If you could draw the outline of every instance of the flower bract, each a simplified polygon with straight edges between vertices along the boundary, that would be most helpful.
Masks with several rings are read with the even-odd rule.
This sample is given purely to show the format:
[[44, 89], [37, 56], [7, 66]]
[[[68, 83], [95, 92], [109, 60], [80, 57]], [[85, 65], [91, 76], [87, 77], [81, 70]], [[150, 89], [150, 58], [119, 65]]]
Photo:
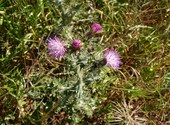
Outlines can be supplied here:
[[102, 28], [100, 24], [96, 23], [95, 23], [91, 25], [92, 31], [93, 33], [97, 33], [97, 32], [101, 31]]
[[81, 48], [81, 44], [82, 44], [80, 40], [76, 39], [74, 39], [72, 45], [75, 47], [73, 48], [80, 49]]

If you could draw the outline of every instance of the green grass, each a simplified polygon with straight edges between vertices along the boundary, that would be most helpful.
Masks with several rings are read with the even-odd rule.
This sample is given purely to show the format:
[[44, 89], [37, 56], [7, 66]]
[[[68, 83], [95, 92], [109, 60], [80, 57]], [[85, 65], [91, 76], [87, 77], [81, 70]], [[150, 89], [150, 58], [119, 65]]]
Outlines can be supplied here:
[[[57, 0], [0, 0], [0, 110], [0, 124], [42, 124], [46, 125], [65, 124], [94, 124], [145, 125], [159, 125], [170, 124], [170, 97], [170, 22], [170, 5], [168, 0], [140, 0], [142, 1], [122, 0], [93, 0], [93, 3], [89, 0], [60, 0], [64, 2], [57, 2]], [[63, 60], [55, 60], [48, 54], [47, 39], [56, 35], [65, 41], [68, 48], [71, 46], [72, 39], [77, 38], [84, 42], [84, 48], [78, 54], [69, 49]], [[116, 71], [106, 66], [98, 67], [91, 71], [89, 69], [96, 60], [100, 60], [103, 56], [103, 50], [110, 47], [114, 48], [118, 52], [122, 59], [121, 69]], [[90, 29], [91, 23], [100, 23], [103, 28], [102, 32], [95, 35], [90, 39], [85, 36]]]

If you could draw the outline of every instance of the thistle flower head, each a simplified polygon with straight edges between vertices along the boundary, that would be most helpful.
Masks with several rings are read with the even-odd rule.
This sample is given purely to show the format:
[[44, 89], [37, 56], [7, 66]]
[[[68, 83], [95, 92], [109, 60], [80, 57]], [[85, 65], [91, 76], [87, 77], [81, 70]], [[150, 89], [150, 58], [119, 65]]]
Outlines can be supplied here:
[[72, 44], [76, 49], [80, 49], [81, 48], [81, 44], [82, 44], [80, 40], [76, 39], [74, 39], [72, 43]]
[[109, 49], [111, 50], [106, 50], [105, 55], [104, 54], [106, 61], [106, 65], [112, 67], [114, 70], [118, 69], [121, 63], [121, 59], [120, 59], [118, 54], [115, 50], [114, 52], [113, 49]]
[[54, 39], [50, 38], [48, 41], [48, 46], [50, 56], [51, 55], [56, 59], [62, 58], [64, 55], [66, 51], [66, 49], [64, 47], [64, 43], [60, 41], [61, 40], [57, 37], [52, 38]]
[[92, 31], [93, 33], [97, 33], [97, 32], [101, 31], [102, 28], [100, 24], [95, 23], [91, 25]]

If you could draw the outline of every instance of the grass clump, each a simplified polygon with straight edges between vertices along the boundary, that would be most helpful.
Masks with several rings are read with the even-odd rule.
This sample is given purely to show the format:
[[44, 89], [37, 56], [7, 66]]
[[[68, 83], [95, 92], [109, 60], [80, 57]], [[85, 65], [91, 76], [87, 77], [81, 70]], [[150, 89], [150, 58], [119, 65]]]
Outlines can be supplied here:
[[[116, 0], [112, 1], [106, 0], [89, 1], [43, 0], [37, 0], [33, 1], [27, 0], [0, 0], [0, 53], [0, 109], [1, 107], [0, 120], [0, 124], [125, 124], [129, 125], [144, 124], [166, 124], [170, 123], [169, 115], [170, 73], [169, 61], [170, 59], [169, 13], [169, 5], [168, 0], [154, 1], [155, 0], [147, 1], [120, 1]], [[48, 40], [56, 36], [65, 43], [66, 52], [63, 58], [56, 59], [49, 55], [48, 50]], [[115, 70], [110, 67], [104, 65], [109, 62], [105, 58], [104, 53], [111, 48], [118, 53], [121, 59], [121, 64], [120, 69]], [[98, 33], [92, 32], [91, 27], [92, 23], [98, 23], [102, 26], [102, 30]], [[82, 49], [76, 50], [72, 45], [73, 39], [79, 39], [82, 44]]]

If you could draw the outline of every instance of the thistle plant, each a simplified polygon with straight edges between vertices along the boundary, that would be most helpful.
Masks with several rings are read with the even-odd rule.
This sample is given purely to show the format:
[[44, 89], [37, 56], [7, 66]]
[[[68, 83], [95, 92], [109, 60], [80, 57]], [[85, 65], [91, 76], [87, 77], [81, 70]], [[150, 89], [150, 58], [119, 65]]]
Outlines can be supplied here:
[[[58, 89], [58, 93], [60, 96], [60, 105], [64, 110], [64, 111], [68, 113], [72, 116], [75, 114], [79, 114], [77, 117], [82, 115], [85, 114], [90, 117], [92, 114], [96, 106], [96, 101], [93, 97], [92, 99], [92, 94], [90, 88], [93, 84], [98, 84], [97, 81], [102, 81], [102, 79], [101, 68], [106, 65], [107, 66], [111, 67], [110, 70], [114, 69], [114, 71], [118, 69], [121, 63], [121, 59], [119, 57], [118, 53], [112, 49], [106, 49], [105, 53], [103, 52], [105, 48], [104, 48], [99, 44], [95, 45], [94, 49], [90, 51], [89, 52], [89, 47], [92, 46], [93, 48], [94, 40], [92, 43], [90, 38], [88, 41], [82, 42], [78, 39], [73, 39], [75, 40], [71, 41], [69, 46], [66, 52], [66, 48], [64, 48], [64, 44], [60, 42], [59, 38], [55, 37], [53, 39], [50, 38], [48, 44], [48, 48], [51, 52], [49, 54], [53, 56], [58, 60], [59, 57], [64, 57], [63, 61], [64, 65], [64, 68], [68, 71], [73, 73], [68, 76], [62, 77], [61, 78], [61, 85], [59, 85]], [[92, 30], [91, 33], [95, 33], [99, 32], [102, 28], [100, 24], [96, 24], [91, 25]], [[72, 47], [76, 49], [73, 50], [80, 50], [78, 51], [71, 51]], [[101, 48], [98, 51], [97, 48]], [[82, 49], [82, 45], [84, 45], [83, 47]], [[68, 43], [70, 42], [65, 41]], [[86, 38], [83, 39], [86, 40]]]

